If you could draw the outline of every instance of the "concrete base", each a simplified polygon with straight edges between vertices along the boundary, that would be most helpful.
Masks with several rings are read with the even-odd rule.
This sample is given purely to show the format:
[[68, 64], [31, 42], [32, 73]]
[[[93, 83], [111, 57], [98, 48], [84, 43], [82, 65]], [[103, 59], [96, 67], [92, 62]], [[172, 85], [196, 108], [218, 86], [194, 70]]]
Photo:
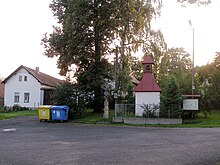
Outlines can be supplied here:
[[134, 124], [182, 124], [182, 119], [178, 119], [162, 118], [132, 118], [118, 117], [114, 117], [113, 120], [113, 122], [118, 123]]

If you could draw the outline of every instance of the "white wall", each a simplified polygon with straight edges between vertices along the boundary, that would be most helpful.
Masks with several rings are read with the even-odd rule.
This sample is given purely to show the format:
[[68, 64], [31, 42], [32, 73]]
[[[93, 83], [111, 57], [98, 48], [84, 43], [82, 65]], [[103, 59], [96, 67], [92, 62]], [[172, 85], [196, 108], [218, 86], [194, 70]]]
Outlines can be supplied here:
[[[135, 95], [135, 115], [138, 116], [142, 116], [143, 114], [143, 108], [141, 108], [142, 105], [147, 104], [160, 104], [160, 92], [136, 92]], [[157, 113], [159, 113], [158, 111]]]
[[[39, 106], [40, 105], [41, 95], [41, 90], [40, 92], [41, 85], [35, 78], [24, 69], [20, 69], [17, 73], [18, 74], [13, 75], [5, 84], [4, 103], [5, 106], [13, 106], [14, 104], [18, 104], [23, 107], [28, 107], [35, 108]], [[15, 103], [14, 100], [14, 92], [19, 92], [19, 103]], [[29, 99], [29, 103], [25, 103], [24, 100], [24, 93], [30, 93]], [[19, 76], [22, 76], [22, 81], [19, 81]], [[24, 81], [24, 76], [27, 76], [27, 81]]]

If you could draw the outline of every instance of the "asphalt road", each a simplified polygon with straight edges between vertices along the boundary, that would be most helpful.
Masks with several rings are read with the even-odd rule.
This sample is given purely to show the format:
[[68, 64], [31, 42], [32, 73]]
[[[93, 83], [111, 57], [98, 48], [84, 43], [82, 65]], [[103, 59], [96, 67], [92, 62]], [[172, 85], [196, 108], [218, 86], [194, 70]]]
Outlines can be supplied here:
[[87, 125], [72, 123], [61, 123], [39, 122], [36, 117], [20, 117], [13, 119], [0, 121], [0, 165], [28, 165], [43, 164], [52, 165], [56, 164], [75, 165], [131, 165], [140, 165], [138, 164], [150, 165], [214, 165], [220, 162], [220, 128], [191, 129], [167, 128], [155, 128], [133, 127], [110, 126], [98, 125]]

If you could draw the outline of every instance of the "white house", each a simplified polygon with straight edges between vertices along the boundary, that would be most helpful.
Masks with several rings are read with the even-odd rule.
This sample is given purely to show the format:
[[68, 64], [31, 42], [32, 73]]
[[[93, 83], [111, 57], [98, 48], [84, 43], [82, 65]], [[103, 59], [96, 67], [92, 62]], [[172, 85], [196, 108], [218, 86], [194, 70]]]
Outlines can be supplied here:
[[21, 65], [2, 82], [5, 86], [4, 91], [4, 105], [7, 106], [12, 106], [16, 104], [17, 104], [23, 107], [36, 108], [40, 105], [46, 105], [50, 104], [50, 96], [51, 92], [56, 86], [65, 81], [50, 76], [39, 71], [39, 69], [37, 66], [35, 70], [22, 65]]
[[[152, 65], [154, 64], [153, 57], [154, 56], [149, 55], [144, 57], [144, 61], [142, 63], [144, 66], [144, 73], [142, 79], [141, 79], [139, 84], [135, 87], [135, 115], [138, 116], [142, 116], [143, 114], [144, 109], [140, 106], [146, 105], [155, 104], [157, 105], [160, 104], [160, 94], [161, 90], [159, 86], [156, 82], [153, 76], [152, 69]], [[159, 113], [159, 110], [158, 112], [155, 113]]]

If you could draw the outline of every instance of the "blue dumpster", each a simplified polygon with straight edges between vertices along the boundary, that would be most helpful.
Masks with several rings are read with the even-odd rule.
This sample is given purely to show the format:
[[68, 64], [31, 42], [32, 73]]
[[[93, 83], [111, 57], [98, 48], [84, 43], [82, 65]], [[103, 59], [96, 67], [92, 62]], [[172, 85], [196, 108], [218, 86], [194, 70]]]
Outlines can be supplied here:
[[65, 105], [66, 106], [52, 106], [51, 109], [51, 115], [52, 121], [64, 121], [68, 120], [68, 115], [69, 107]]

